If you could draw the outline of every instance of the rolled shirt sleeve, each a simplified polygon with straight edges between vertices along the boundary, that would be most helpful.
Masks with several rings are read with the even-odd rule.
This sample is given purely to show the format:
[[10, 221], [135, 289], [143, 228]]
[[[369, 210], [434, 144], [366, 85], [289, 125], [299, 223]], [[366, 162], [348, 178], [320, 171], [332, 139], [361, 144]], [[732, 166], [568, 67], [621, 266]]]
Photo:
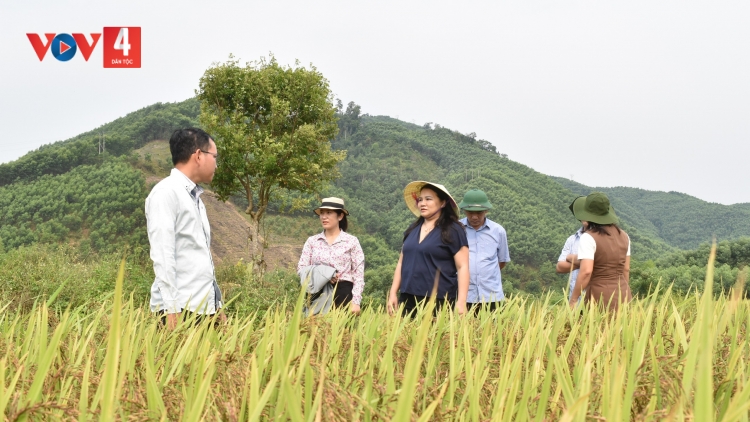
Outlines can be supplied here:
[[505, 263], [510, 262], [509, 249], [508, 247], [507, 234], [504, 228], [500, 227], [499, 234], [499, 238], [497, 250], [498, 263]]
[[564, 245], [560, 255], [558, 259], [558, 263], [559, 262], [567, 261], [567, 256], [573, 252], [571, 252], [574, 239], [575, 235], [571, 235], [566, 241]]

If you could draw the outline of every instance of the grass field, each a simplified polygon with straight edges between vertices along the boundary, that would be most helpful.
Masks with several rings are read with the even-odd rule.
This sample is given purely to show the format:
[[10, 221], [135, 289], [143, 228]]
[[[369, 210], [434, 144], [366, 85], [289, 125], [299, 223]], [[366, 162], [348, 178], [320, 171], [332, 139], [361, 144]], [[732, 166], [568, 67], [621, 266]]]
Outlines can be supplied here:
[[83, 308], [53, 311], [55, 296], [14, 313], [6, 306], [0, 318], [0, 412], [7, 420], [228, 420], [357, 421], [408, 420], [526, 421], [645, 420], [747, 421], [750, 404], [750, 346], [747, 335], [750, 305], [737, 294], [715, 299], [708, 282], [702, 296], [674, 297], [668, 291], [636, 301], [614, 316], [592, 307], [575, 311], [544, 299], [510, 299], [501, 312], [462, 318], [443, 310], [433, 319], [431, 305], [414, 320], [388, 316], [380, 309], [366, 308], [358, 318], [337, 311], [322, 317], [302, 318], [300, 295], [295, 306], [278, 306], [261, 315], [231, 316], [224, 326], [182, 324], [174, 333], [160, 328], [148, 311], [122, 295], [126, 268], [121, 266], [113, 296], [98, 309]]

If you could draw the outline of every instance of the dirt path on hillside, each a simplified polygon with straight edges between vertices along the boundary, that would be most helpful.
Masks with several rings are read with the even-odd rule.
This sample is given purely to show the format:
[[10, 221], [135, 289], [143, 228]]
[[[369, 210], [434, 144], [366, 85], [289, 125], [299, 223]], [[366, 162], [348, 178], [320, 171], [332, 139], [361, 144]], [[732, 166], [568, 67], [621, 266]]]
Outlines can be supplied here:
[[[234, 264], [242, 260], [246, 262], [250, 260], [250, 253], [248, 239], [251, 227], [246, 219], [230, 201], [222, 202], [218, 200], [213, 192], [206, 191], [201, 197], [205, 205], [211, 226], [212, 240], [212, 252], [217, 265], [223, 263]], [[271, 237], [268, 241], [269, 246], [263, 251], [268, 271], [283, 268], [294, 268], [298, 262], [302, 247], [300, 243], [289, 239]]]
[[[249, 248], [248, 235], [252, 228], [246, 219], [231, 202], [220, 202], [212, 191], [206, 190], [201, 197], [205, 205], [211, 227], [212, 241], [212, 253], [216, 265], [227, 264], [235, 264], [241, 260], [249, 263], [251, 250]], [[276, 236], [270, 235], [268, 241], [268, 246], [264, 252], [267, 271], [272, 271], [283, 268], [296, 268], [303, 244], [293, 239], [287, 239]], [[147, 186], [151, 186], [162, 179], [153, 176], [146, 179]]]
[[[247, 239], [251, 227], [246, 218], [231, 202], [220, 202], [212, 191], [206, 190], [201, 197], [206, 207], [212, 232], [212, 253], [216, 265], [225, 264], [235, 264], [241, 260], [249, 263], [251, 254]], [[281, 268], [295, 268], [301, 252], [303, 243], [295, 239], [285, 238], [269, 234], [267, 241], [268, 246], [264, 252], [267, 271], [271, 271]], [[136, 151], [142, 156], [150, 154], [154, 163], [162, 162], [170, 156], [168, 142], [163, 140], [155, 140]], [[146, 185], [149, 190], [165, 176], [170, 171], [165, 171], [163, 176], [149, 172], [144, 172]]]

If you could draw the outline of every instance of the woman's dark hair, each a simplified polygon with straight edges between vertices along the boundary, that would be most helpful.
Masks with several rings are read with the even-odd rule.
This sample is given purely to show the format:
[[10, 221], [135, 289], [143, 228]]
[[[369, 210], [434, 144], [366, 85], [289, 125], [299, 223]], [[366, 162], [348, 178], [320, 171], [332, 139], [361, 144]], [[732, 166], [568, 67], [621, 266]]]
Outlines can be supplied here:
[[[326, 208], [325, 211], [331, 211], [336, 212], [337, 216], [343, 214], [343, 218], [339, 222], [338, 221], [340, 230], [345, 231], [346, 233], [348, 226], [347, 215], [341, 210]], [[316, 215], [321, 215], [316, 212]]]
[[591, 232], [599, 234], [611, 236], [610, 232], [605, 228], [611, 227], [615, 228], [619, 234], [621, 230], [616, 223], [604, 225], [596, 223], [589, 221], [588, 223], [588, 227], [584, 232]]
[[339, 222], [339, 227], [342, 231], [346, 232], [348, 227], [347, 215], [340, 210], [335, 210], [335, 211], [337, 215], [342, 215], [343, 213], [343, 217]]
[[[426, 184], [419, 190], [429, 189], [435, 192], [440, 200], [445, 202], [445, 204], [435, 224], [435, 225], [441, 229], [441, 239], [444, 244], [449, 244], [452, 242], [451, 227], [453, 224], [458, 222], [458, 217], [452, 205], [451, 199], [445, 192], [430, 184]], [[424, 222], [425, 218], [421, 216], [404, 232], [403, 242], [413, 230]]]

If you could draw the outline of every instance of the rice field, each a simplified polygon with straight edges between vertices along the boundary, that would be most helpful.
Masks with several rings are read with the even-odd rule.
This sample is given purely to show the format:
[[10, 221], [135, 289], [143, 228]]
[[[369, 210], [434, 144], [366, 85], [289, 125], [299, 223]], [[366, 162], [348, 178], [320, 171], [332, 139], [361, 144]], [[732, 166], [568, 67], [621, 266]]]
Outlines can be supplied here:
[[433, 319], [432, 302], [414, 320], [388, 316], [382, 309], [365, 309], [358, 318], [336, 311], [322, 317], [302, 317], [303, 294], [292, 309], [280, 306], [262, 315], [231, 316], [225, 325], [183, 323], [173, 333], [162, 328], [148, 310], [123, 297], [124, 265], [121, 269], [112, 300], [96, 311], [77, 309], [53, 311], [54, 296], [26, 311], [14, 313], [6, 306], [0, 316], [0, 414], [7, 420], [165, 420], [418, 421], [451, 420], [476, 421], [611, 421], [644, 420], [747, 421], [750, 404], [750, 346], [746, 332], [750, 321], [750, 305], [742, 298], [743, 280], [727, 295], [714, 296], [711, 283], [705, 283], [703, 295], [675, 296], [668, 291], [637, 300], [613, 316], [592, 307], [574, 310], [546, 299], [510, 299], [500, 312], [461, 317], [442, 309]]

